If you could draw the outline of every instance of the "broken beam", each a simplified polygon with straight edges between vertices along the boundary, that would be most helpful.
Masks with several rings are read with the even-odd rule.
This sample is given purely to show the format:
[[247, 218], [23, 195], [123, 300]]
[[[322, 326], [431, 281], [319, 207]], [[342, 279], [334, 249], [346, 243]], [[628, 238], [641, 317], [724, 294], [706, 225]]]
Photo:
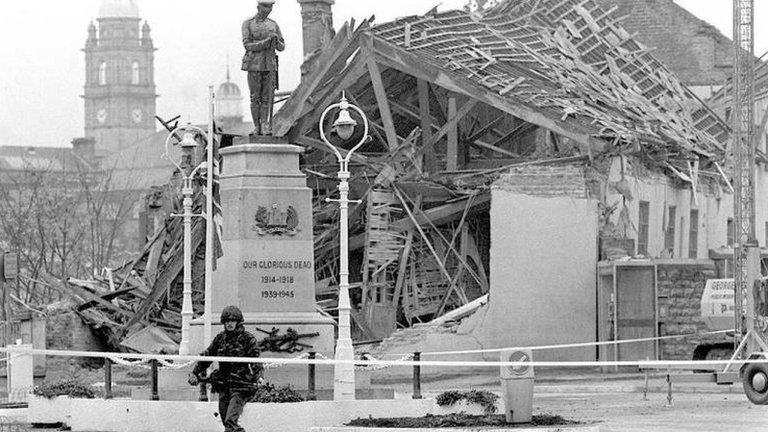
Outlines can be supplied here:
[[[426, 210], [422, 210], [415, 218], [419, 225], [424, 225], [430, 222], [436, 226], [439, 226], [461, 217], [465, 210], [466, 206], [466, 200], [460, 200], [452, 203]], [[415, 227], [414, 221], [409, 218], [403, 218], [391, 223], [392, 230], [403, 232]], [[490, 194], [486, 193], [481, 195], [475, 195], [471, 208], [470, 213], [488, 205], [491, 199]], [[360, 234], [349, 239], [349, 246], [350, 250], [357, 250], [364, 246], [364, 234]]]
[[390, 151], [395, 151], [398, 147], [398, 140], [391, 111], [388, 100], [387, 94], [382, 79], [380, 70], [375, 58], [372, 54], [372, 44], [368, 38], [362, 46], [363, 50], [367, 55], [366, 61], [368, 70], [376, 99], [379, 107], [380, 116], [384, 127], [387, 139], [387, 143]]
[[437, 67], [428, 63], [418, 56], [373, 37], [373, 43], [375, 55], [378, 62], [416, 77], [436, 84], [448, 90], [465, 95], [528, 122], [543, 127], [591, 148], [595, 152], [600, 152], [605, 146], [604, 141], [591, 137], [587, 131], [575, 130], [574, 126], [565, 122], [551, 118], [537, 110], [512, 100], [510, 96], [504, 97], [469, 80], [449, 74]]
[[[432, 143], [432, 128], [434, 127], [430, 111], [429, 94], [429, 84], [422, 79], [417, 79], [417, 85], [419, 109], [419, 113], [416, 117], [420, 120], [422, 132], [422, 143]], [[424, 149], [424, 171], [431, 173], [436, 170], [437, 164], [433, 146]]]

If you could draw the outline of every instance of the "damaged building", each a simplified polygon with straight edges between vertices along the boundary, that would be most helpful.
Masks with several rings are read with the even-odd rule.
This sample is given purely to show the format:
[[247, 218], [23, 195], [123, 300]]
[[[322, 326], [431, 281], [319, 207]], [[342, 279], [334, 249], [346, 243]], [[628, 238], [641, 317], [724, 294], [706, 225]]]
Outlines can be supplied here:
[[[319, 138], [316, 124], [323, 109], [346, 91], [346, 97], [371, 115], [374, 138], [357, 161], [356, 192], [366, 202], [353, 213], [351, 246], [359, 264], [356, 320], [362, 339], [380, 339], [398, 327], [435, 319], [450, 309], [486, 304], [450, 333], [429, 330], [416, 341], [385, 341], [379, 352], [433, 351], [639, 338], [703, 331], [698, 309], [705, 279], [718, 275], [710, 251], [732, 246], [732, 198], [725, 162], [729, 134], [727, 124], [622, 27], [616, 8], [605, 8], [600, 1], [501, 2], [479, 12], [455, 11], [403, 18], [386, 24], [345, 25], [329, 46], [307, 68], [311, 71], [276, 116], [275, 132], [314, 150], [306, 157], [306, 169], [332, 192], [333, 162]], [[563, 359], [689, 357], [697, 343], [718, 343], [717, 338], [698, 337], [693, 341], [644, 344], [599, 353], [593, 348], [543, 352], [543, 358]], [[316, 218], [318, 280], [333, 293], [335, 232]], [[643, 257], [636, 274], [604, 259]], [[618, 285], [627, 290], [617, 303], [612, 281], [628, 276], [631, 283]], [[765, 220], [768, 209], [760, 208], [757, 215]], [[766, 186], [760, 174], [758, 192]]]
[[[344, 96], [368, 114], [371, 138], [352, 160], [351, 196], [363, 202], [350, 208], [350, 257], [353, 336], [359, 342], [380, 341], [374, 354], [465, 350], [617, 340], [704, 332], [698, 308], [706, 278], [727, 277], [733, 237], [733, 199], [728, 162], [727, 86], [715, 63], [705, 81], [670, 67], [622, 26], [628, 2], [612, 8], [607, 0], [509, 0], [483, 4], [476, 10], [433, 11], [380, 24], [347, 22], [318, 50], [309, 49], [301, 83], [275, 114], [273, 128], [276, 137], [307, 148], [301, 165], [314, 192], [316, 299], [327, 314], [335, 314], [338, 285], [338, 207], [324, 200], [337, 194], [336, 161], [320, 138], [317, 124], [324, 109]], [[180, 204], [178, 185], [173, 183], [150, 194], [146, 207], [154, 211], [151, 225], [145, 220], [147, 244], [136, 259], [98, 280], [58, 282], [77, 299], [77, 312], [116, 349], [139, 349], [131, 342], [151, 340], [170, 350], [179, 341], [182, 261], [181, 220], [165, 217]], [[719, 347], [728, 340], [721, 334], [600, 349], [594, 347], [537, 351], [537, 360], [689, 359], [700, 345]], [[193, 303], [196, 314], [203, 313], [203, 219], [193, 221]], [[757, 201], [757, 238], [768, 240], [768, 206]], [[756, 194], [768, 193], [763, 146], [758, 154]], [[160, 180], [168, 168], [157, 166], [152, 173]], [[203, 195], [196, 195], [195, 212], [203, 208]], [[712, 46], [720, 54], [723, 41], [717, 36]]]

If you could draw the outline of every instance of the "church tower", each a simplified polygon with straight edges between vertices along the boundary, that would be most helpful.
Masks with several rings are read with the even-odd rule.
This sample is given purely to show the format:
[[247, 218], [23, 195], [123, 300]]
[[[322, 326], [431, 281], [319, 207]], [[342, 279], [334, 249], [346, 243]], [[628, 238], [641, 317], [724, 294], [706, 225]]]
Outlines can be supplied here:
[[238, 126], [243, 123], [243, 99], [240, 88], [230, 80], [230, 74], [229, 65], [227, 65], [226, 81], [219, 86], [216, 94], [215, 105], [215, 118], [217, 123], [226, 129], [230, 129]]
[[150, 26], [145, 22], [142, 26], [135, 0], [102, 0], [97, 20], [98, 27], [92, 23], [88, 26], [88, 36], [85, 47], [86, 77], [84, 90], [85, 136], [96, 140], [96, 149], [110, 153], [118, 151], [131, 145], [155, 132], [154, 121], [157, 97], [154, 80], [154, 48], [150, 33]]

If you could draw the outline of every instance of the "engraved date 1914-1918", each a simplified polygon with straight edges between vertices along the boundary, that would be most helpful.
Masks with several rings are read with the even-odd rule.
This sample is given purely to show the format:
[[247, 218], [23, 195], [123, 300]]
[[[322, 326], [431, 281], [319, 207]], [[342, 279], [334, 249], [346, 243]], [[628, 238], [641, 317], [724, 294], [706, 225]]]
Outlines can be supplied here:
[[269, 299], [280, 298], [294, 298], [294, 290], [263, 290], [260, 297]]
[[294, 276], [285, 275], [279, 276], [264, 275], [260, 277], [262, 283], [273, 283], [290, 284], [294, 284]]

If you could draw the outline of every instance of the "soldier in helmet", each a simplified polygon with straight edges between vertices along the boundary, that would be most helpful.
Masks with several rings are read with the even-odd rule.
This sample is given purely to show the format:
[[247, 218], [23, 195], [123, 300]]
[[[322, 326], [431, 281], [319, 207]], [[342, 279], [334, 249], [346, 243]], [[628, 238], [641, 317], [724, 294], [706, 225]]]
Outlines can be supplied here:
[[276, 22], [268, 18], [272, 10], [275, 0], [258, 0], [257, 12], [255, 16], [244, 21], [242, 25], [242, 40], [245, 50], [242, 65], [242, 70], [247, 72], [251, 103], [250, 107], [255, 129], [251, 134], [255, 135], [271, 135], [271, 118], [274, 95], [277, 84], [278, 64], [276, 51], [283, 51], [286, 43]]
[[[261, 381], [262, 365], [258, 363], [241, 363], [219, 362], [219, 369], [211, 373], [212, 389], [215, 393], [219, 393], [219, 412], [226, 432], [241, 432], [245, 431], [238, 423], [239, 418], [243, 411], [244, 405], [254, 394], [256, 383]], [[210, 345], [201, 355], [206, 356], [233, 357], [260, 357], [260, 350], [256, 338], [244, 329], [242, 312], [235, 306], [226, 306], [221, 313], [221, 322], [224, 326], [224, 330], [215, 337]], [[201, 361], [196, 364], [188, 380], [190, 385], [196, 385], [202, 380], [207, 380], [205, 373], [211, 364], [211, 361]]]

